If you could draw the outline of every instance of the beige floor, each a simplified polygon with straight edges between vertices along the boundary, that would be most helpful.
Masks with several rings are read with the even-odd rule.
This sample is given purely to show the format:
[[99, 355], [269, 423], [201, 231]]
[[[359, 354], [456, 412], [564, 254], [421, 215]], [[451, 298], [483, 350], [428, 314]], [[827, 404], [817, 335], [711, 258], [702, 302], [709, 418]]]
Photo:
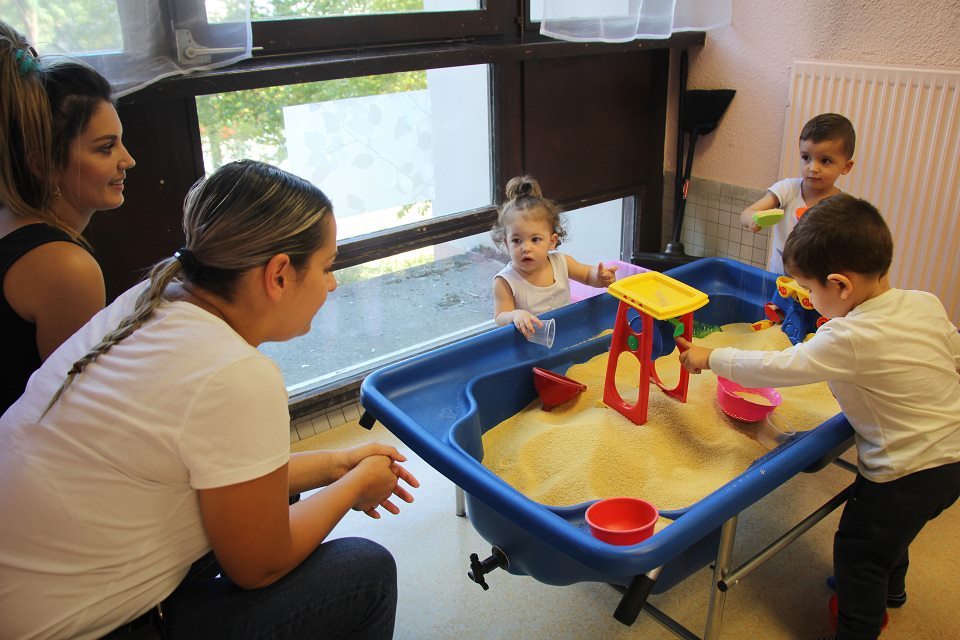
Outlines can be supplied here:
[[[631, 628], [612, 619], [619, 595], [608, 585], [584, 583], [563, 587], [546, 586], [531, 578], [498, 571], [486, 576], [491, 589], [484, 591], [466, 577], [469, 554], [488, 555], [491, 547], [474, 531], [468, 519], [455, 517], [454, 486], [378, 424], [371, 433], [350, 422], [292, 445], [294, 450], [336, 448], [371, 440], [394, 443], [410, 460], [407, 466], [422, 482], [413, 505], [403, 505], [401, 515], [374, 520], [353, 512], [335, 529], [333, 536], [363, 536], [377, 541], [392, 551], [398, 563], [400, 592], [395, 638], [404, 639], [484, 638], [673, 639], [673, 635], [644, 613]], [[815, 638], [830, 632], [826, 606], [831, 593], [823, 581], [831, 572], [831, 539], [839, 514], [838, 510], [727, 593], [721, 639], [777, 640]], [[907, 586], [909, 600], [905, 608], [890, 611], [891, 622], [883, 640], [939, 640], [960, 638], [960, 544], [960, 504], [956, 506], [928, 525], [911, 548], [912, 563]], [[840, 490], [852, 479], [848, 472], [832, 466], [818, 474], [799, 476], [744, 512], [740, 518], [734, 564], [738, 565]], [[705, 568], [664, 594], [653, 596], [650, 601], [696, 634], [703, 635], [712, 573]]]

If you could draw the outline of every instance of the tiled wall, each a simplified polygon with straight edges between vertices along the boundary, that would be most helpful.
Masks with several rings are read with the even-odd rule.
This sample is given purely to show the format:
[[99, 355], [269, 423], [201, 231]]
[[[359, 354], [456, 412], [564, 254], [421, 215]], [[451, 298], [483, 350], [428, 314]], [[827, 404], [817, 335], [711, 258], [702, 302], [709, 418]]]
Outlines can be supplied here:
[[[767, 189], [756, 189], [727, 184], [693, 177], [689, 188], [681, 235], [681, 240], [688, 255], [707, 257], [724, 257], [765, 268], [770, 237], [768, 228], [756, 234], [742, 228], [739, 219], [740, 212], [763, 196]], [[674, 195], [674, 173], [669, 172], [664, 175], [663, 247], [671, 238], [673, 227]]]
[[342, 406], [326, 409], [319, 413], [298, 418], [291, 423], [290, 434], [290, 442], [293, 443], [307, 438], [342, 424], [359, 419], [361, 412], [359, 402], [352, 402]]

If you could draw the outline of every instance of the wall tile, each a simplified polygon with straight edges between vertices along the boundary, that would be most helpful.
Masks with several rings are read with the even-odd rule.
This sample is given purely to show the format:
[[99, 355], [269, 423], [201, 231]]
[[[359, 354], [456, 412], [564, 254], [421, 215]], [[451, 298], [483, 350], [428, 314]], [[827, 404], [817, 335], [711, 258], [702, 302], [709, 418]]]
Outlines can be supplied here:
[[[741, 211], [763, 196], [765, 189], [756, 189], [694, 177], [690, 181], [681, 240], [690, 255], [721, 256], [761, 266], [765, 266], [769, 235], [767, 231], [754, 234], [740, 227], [739, 215]], [[664, 187], [662, 243], [670, 242], [672, 231], [674, 196], [674, 172], [664, 172]]]
[[309, 437], [316, 435], [316, 432], [313, 426], [312, 420], [308, 419], [298, 421], [295, 425], [296, 430], [301, 441]]
[[315, 429], [318, 434], [322, 432], [330, 429], [331, 427], [326, 413], [321, 413], [321, 414], [313, 416], [312, 420]]
[[343, 412], [347, 421], [359, 420], [361, 414], [360, 405], [357, 403], [352, 403], [343, 407]]
[[347, 421], [343, 413], [342, 409], [338, 408], [327, 411], [326, 416], [329, 422], [331, 428], [343, 424]]

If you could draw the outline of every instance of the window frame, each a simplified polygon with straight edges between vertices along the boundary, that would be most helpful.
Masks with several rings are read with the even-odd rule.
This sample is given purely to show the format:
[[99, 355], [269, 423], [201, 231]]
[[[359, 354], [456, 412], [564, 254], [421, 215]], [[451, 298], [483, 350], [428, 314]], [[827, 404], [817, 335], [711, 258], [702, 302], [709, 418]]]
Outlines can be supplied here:
[[253, 45], [263, 56], [317, 50], [316, 42], [323, 42], [323, 50], [353, 49], [418, 42], [441, 42], [460, 41], [483, 36], [500, 36], [509, 35], [516, 20], [514, 14], [516, 3], [509, 0], [481, 0], [481, 8], [472, 10], [447, 11], [310, 18], [296, 18], [256, 21], [252, 23]]

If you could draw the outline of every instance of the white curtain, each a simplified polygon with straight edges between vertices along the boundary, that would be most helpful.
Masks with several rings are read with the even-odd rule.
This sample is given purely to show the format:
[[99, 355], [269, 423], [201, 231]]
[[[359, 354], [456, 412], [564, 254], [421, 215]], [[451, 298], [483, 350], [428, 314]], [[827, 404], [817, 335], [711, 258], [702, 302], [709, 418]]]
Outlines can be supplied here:
[[540, 31], [544, 35], [563, 40], [582, 42], [586, 41], [625, 42], [635, 39], [666, 39], [676, 31], [708, 30], [730, 25], [732, 10], [732, 0], [543, 0], [543, 17]]
[[207, 0], [203, 3], [184, 2], [182, 8], [177, 0], [12, 0], [11, 15], [3, 17], [34, 42], [41, 56], [66, 55], [88, 63], [102, 73], [111, 83], [117, 96], [129, 94], [161, 78], [228, 65], [251, 56], [250, 0]]

